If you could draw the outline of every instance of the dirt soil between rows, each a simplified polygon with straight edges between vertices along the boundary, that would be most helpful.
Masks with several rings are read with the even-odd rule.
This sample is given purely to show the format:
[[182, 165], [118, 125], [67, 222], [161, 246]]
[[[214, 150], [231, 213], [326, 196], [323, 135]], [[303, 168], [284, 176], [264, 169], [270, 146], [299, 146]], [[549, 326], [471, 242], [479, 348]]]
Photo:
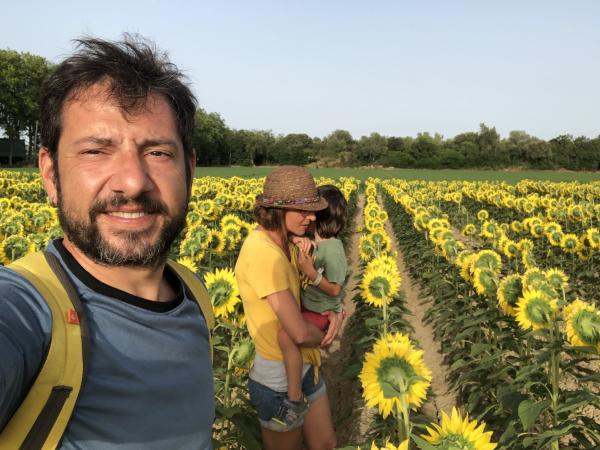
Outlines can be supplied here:
[[[348, 366], [353, 363], [350, 359], [353, 342], [344, 336], [344, 328], [348, 322], [347, 318], [338, 336], [332, 345], [323, 352], [323, 372], [327, 381], [329, 398], [339, 446], [362, 441], [375, 412], [365, 407], [361, 394], [362, 390], [358, 379], [345, 379], [343, 375]], [[386, 231], [392, 240], [393, 251], [397, 251], [397, 262], [402, 280], [401, 288], [404, 292], [408, 309], [412, 312], [406, 318], [415, 330], [411, 337], [424, 352], [424, 362], [431, 371], [433, 379], [429, 396], [423, 407], [423, 412], [433, 419], [440, 418], [441, 411], [450, 412], [456, 400], [456, 395], [448, 383], [449, 368], [444, 364], [440, 344], [435, 341], [432, 325], [424, 322], [423, 317], [426, 311], [431, 305], [431, 299], [424, 295], [418, 282], [412, 278], [405, 263], [391, 226], [387, 222]], [[355, 305], [353, 300], [360, 278], [359, 251], [358, 247], [360, 234], [357, 230], [364, 226], [364, 195], [360, 194], [356, 214], [352, 225], [353, 229], [346, 249], [351, 275], [347, 287], [344, 308], [349, 317], [354, 313]]]

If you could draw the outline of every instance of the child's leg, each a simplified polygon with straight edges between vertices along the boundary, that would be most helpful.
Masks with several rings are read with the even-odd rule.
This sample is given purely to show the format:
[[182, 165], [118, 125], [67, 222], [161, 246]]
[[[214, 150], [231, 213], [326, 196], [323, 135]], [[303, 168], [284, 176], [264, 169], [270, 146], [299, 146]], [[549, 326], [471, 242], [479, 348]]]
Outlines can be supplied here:
[[288, 399], [294, 401], [300, 401], [303, 397], [301, 387], [301, 382], [303, 362], [300, 350], [284, 330], [280, 328], [278, 335], [278, 341], [283, 354], [284, 363], [286, 371], [286, 375], [288, 383]]

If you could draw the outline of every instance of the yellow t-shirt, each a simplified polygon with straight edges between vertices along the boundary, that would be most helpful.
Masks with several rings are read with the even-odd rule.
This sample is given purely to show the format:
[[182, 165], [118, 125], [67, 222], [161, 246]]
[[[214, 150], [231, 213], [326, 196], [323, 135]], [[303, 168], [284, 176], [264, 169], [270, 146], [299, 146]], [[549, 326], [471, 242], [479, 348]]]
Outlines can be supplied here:
[[[254, 229], [249, 233], [242, 246], [235, 267], [235, 274], [243, 304], [244, 311], [249, 332], [254, 342], [257, 353], [269, 360], [284, 360], [279, 346], [277, 335], [281, 325], [277, 317], [266, 298], [270, 294], [289, 289], [300, 308], [300, 283], [296, 260], [295, 246], [290, 246], [292, 257], [291, 263], [281, 248], [263, 231]], [[320, 362], [320, 354], [318, 348], [301, 348], [304, 361], [319, 368]]]

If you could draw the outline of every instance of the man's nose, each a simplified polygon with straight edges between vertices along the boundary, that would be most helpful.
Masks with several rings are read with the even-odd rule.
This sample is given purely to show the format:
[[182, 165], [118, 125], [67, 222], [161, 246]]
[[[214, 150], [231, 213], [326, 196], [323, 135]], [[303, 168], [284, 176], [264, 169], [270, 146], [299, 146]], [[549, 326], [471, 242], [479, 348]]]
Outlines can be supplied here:
[[149, 173], [147, 165], [142, 155], [137, 152], [131, 151], [123, 151], [114, 161], [109, 186], [112, 191], [120, 193], [129, 198], [135, 198], [144, 192], [150, 191], [153, 187], [153, 183]]

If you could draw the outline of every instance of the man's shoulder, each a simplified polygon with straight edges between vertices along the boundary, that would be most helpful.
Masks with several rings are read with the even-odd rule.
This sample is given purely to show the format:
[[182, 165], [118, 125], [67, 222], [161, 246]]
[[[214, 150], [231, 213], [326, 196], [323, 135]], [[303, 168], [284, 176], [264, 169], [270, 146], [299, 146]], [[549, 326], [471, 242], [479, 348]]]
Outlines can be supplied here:
[[25, 308], [38, 310], [43, 315], [48, 316], [52, 315], [45, 301], [41, 295], [30, 282], [21, 275], [8, 267], [0, 266], [0, 308], [4, 307], [8, 307], [21, 309]]

